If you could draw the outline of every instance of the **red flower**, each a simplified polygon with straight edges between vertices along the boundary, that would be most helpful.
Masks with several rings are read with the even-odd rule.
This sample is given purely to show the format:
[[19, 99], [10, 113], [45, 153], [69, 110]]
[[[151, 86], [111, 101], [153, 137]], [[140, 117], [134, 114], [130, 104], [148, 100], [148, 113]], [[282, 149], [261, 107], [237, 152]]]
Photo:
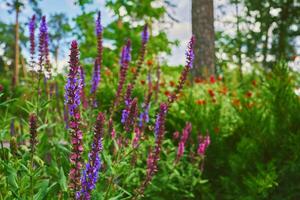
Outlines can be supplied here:
[[233, 105], [236, 106], [240, 106], [240, 100], [238, 99], [233, 99], [232, 102]]
[[176, 85], [174, 81], [170, 81], [169, 83], [171, 87], [175, 87], [175, 85]]
[[252, 84], [255, 88], [257, 85], [257, 84], [256, 80], [252, 80]]
[[218, 81], [222, 81], [223, 78], [220, 74], [218, 77]]
[[196, 77], [194, 80], [194, 82], [198, 84], [203, 83], [203, 81], [200, 77]]
[[219, 92], [224, 95], [226, 95], [228, 91], [228, 90], [225, 86], [221, 88]]
[[249, 91], [244, 95], [248, 98], [251, 98], [253, 94], [251, 91]]
[[153, 65], [153, 59], [152, 61], [151, 59], [147, 61], [147, 65]]
[[167, 89], [164, 93], [168, 98], [171, 94], [170, 91], [167, 91]]
[[196, 100], [196, 104], [198, 105], [202, 105], [206, 104], [206, 101], [202, 99], [198, 99], [200, 100]]
[[141, 80], [140, 83], [143, 85], [145, 85], [145, 80]]
[[213, 84], [217, 81], [216, 80], [213, 74], [212, 76], [211, 74], [210, 79], [210, 83]]
[[214, 91], [210, 89], [208, 89], [208, 92], [211, 97], [214, 97], [215, 95]]
[[130, 68], [131, 73], [135, 74], [137, 70], [136, 67], [131, 67], [133, 68]]

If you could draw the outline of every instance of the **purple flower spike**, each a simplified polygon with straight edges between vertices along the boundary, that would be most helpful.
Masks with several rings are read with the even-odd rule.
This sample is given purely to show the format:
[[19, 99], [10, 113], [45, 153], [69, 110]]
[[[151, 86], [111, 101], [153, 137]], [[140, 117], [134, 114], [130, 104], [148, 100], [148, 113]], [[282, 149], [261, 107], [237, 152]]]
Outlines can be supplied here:
[[192, 36], [192, 37], [189, 42], [188, 47], [188, 51], [187, 49], [186, 56], [187, 62], [184, 69], [181, 74], [180, 78], [175, 90], [169, 97], [168, 102], [168, 106], [170, 106], [177, 98], [177, 96], [181, 91], [187, 79], [188, 74], [191, 69], [193, 65], [194, 55], [194, 48], [193, 50], [195, 43], [195, 36]]
[[148, 156], [147, 163], [147, 171], [146, 178], [138, 190], [138, 195], [143, 195], [143, 193], [146, 187], [150, 182], [157, 171], [158, 169], [158, 162], [160, 157], [160, 153], [162, 148], [162, 143], [164, 138], [165, 126], [165, 121], [168, 107], [167, 104], [163, 103], [160, 106], [160, 108], [158, 116], [156, 120], [158, 126], [156, 128], [156, 135], [155, 146], [152, 152], [150, 149]]
[[82, 164], [82, 160], [81, 156], [83, 151], [83, 146], [82, 141], [83, 135], [80, 129], [80, 117], [81, 119], [79, 107], [80, 101], [80, 93], [82, 86], [79, 76], [79, 57], [78, 46], [76, 41], [72, 41], [71, 47], [70, 60], [69, 62], [70, 66], [68, 77], [68, 81], [65, 87], [66, 91], [65, 96], [65, 102], [68, 106], [70, 118], [69, 126], [71, 130], [71, 140], [72, 148], [70, 156], [71, 168], [69, 174], [69, 188], [73, 191], [72, 195], [75, 197], [76, 192], [80, 191], [80, 181]]
[[94, 130], [94, 137], [93, 139], [92, 148], [89, 154], [89, 158], [87, 164], [86, 162], [86, 167], [82, 174], [81, 181], [82, 187], [81, 191], [77, 193], [77, 197], [80, 197], [77, 199], [82, 199], [89, 200], [91, 197], [91, 193], [92, 191], [95, 187], [98, 180], [98, 174], [101, 167], [101, 162], [99, 154], [102, 150], [102, 139], [104, 131], [105, 118], [103, 114], [99, 113], [97, 118], [96, 123]]
[[100, 60], [96, 59], [94, 64], [94, 68], [92, 80], [91, 89], [90, 93], [93, 94], [96, 92], [98, 84], [99, 84], [101, 76], [100, 78], [100, 68], [99, 61]]
[[97, 36], [101, 34], [102, 34], [103, 28], [101, 24], [101, 13], [99, 10], [97, 17], [95, 25], [96, 23], [96, 34]]
[[42, 20], [40, 25], [39, 42], [39, 65], [40, 67], [39, 72], [41, 73], [43, 69], [43, 67], [44, 65], [50, 77], [50, 75], [51, 69], [49, 57], [49, 41], [48, 30], [46, 22], [46, 17], [44, 16], [43, 15]]
[[188, 45], [188, 48], [186, 52], [186, 60], [187, 58], [186, 65], [190, 68], [192, 68], [193, 67], [194, 55], [195, 57], [194, 52], [195, 40], [195, 36], [192, 36]]
[[142, 42], [143, 44], [147, 43], [149, 39], [148, 26], [147, 24], [146, 24], [143, 29], [142, 36]]
[[29, 23], [29, 27], [30, 39], [30, 46], [31, 62], [31, 67], [33, 68], [34, 61], [35, 51], [35, 23], [36, 17], [37, 16], [33, 15]]

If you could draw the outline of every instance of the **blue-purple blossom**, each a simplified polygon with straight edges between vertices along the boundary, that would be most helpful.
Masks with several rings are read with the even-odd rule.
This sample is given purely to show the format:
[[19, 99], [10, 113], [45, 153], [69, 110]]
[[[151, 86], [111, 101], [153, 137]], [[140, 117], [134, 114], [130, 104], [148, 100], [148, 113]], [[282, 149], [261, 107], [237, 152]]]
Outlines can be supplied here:
[[34, 61], [35, 47], [35, 19], [36, 19], [35, 15], [33, 15], [29, 23], [29, 27], [30, 39], [30, 50], [31, 58], [32, 66]]
[[99, 61], [100, 60], [96, 59], [94, 65], [94, 69], [92, 78], [91, 89], [90, 93], [93, 94], [96, 92], [97, 88], [101, 78], [100, 73], [100, 66]]
[[143, 29], [142, 36], [142, 40], [143, 44], [147, 43], [149, 39], [148, 26], [147, 24], [146, 24]]
[[96, 25], [96, 34], [98, 37], [101, 33], [102, 35], [103, 28], [101, 24], [101, 13], [99, 10], [98, 14], [95, 25]]
[[94, 136], [91, 150], [88, 157], [89, 157], [87, 164], [86, 162], [86, 167], [82, 174], [81, 181], [82, 187], [81, 191], [77, 193], [77, 198], [80, 199], [84, 199], [89, 200], [91, 197], [91, 193], [92, 191], [95, 187], [99, 176], [98, 174], [101, 167], [101, 160], [99, 154], [103, 147], [102, 144], [102, 139], [104, 131], [105, 118], [103, 114], [99, 112], [96, 122], [94, 130]]
[[42, 70], [43, 65], [45, 65], [45, 67], [48, 73], [50, 74], [50, 68], [49, 51], [49, 41], [48, 30], [45, 16], [43, 16], [41, 22], [39, 32], [40, 30], [39, 37], [39, 65], [40, 67], [39, 72], [43, 71]]
[[192, 36], [192, 38], [190, 39], [186, 53], [186, 60], [187, 58], [186, 65], [190, 68], [194, 67], [193, 66], [194, 57], [195, 57], [194, 53], [195, 37], [196, 36]]
[[150, 102], [148, 105], [144, 106], [143, 105], [144, 109], [143, 112], [140, 113], [139, 120], [139, 127], [142, 127], [143, 125], [143, 123], [148, 123], [149, 121], [149, 116]]

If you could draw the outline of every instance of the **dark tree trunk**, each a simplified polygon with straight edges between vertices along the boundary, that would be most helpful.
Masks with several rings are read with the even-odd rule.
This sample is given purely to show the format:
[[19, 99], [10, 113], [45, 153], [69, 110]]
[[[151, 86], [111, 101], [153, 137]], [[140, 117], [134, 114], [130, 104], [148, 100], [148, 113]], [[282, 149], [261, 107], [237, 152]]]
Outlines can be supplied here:
[[195, 54], [195, 58], [193, 72], [193, 77], [198, 76], [207, 77], [215, 73], [215, 48], [214, 17], [214, 13], [213, 0], [192, 0], [192, 32], [196, 37]]

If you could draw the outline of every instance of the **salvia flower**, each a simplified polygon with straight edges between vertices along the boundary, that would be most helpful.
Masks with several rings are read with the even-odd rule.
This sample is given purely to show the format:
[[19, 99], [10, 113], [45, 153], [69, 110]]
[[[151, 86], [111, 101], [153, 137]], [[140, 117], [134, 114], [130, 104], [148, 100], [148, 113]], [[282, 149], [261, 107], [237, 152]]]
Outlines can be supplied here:
[[101, 78], [100, 73], [100, 64], [99, 59], [96, 59], [94, 65], [93, 77], [92, 78], [91, 89], [90, 93], [92, 94], [92, 101], [93, 107], [97, 107], [96, 97], [95, 97], [98, 85], [99, 85], [100, 79]]
[[134, 131], [135, 134], [132, 145], [134, 147], [132, 148], [137, 148], [139, 144], [139, 141], [141, 136], [141, 132], [140, 128], [136, 127], [135, 126]]
[[156, 130], [157, 134], [155, 142], [155, 146], [153, 150], [149, 152], [147, 162], [147, 169], [146, 178], [143, 182], [138, 191], [138, 195], [142, 195], [146, 187], [150, 182], [157, 171], [158, 169], [158, 161], [160, 157], [160, 153], [162, 148], [162, 144], [164, 136], [165, 128], [165, 121], [168, 107], [167, 104], [163, 103], [160, 106], [159, 113], [157, 117], [156, 121], [159, 121], [158, 126]]
[[80, 99], [81, 84], [78, 77], [79, 75], [79, 57], [78, 46], [76, 41], [72, 41], [71, 45], [70, 62], [69, 60], [70, 67], [68, 77], [68, 81], [65, 88], [66, 92], [65, 96], [67, 101], [65, 102], [68, 106], [69, 112], [70, 117], [69, 126], [71, 130], [71, 140], [72, 148], [70, 157], [71, 167], [69, 174], [69, 185], [70, 189], [75, 193], [71, 194], [75, 196], [76, 192], [80, 190], [80, 174], [82, 166], [82, 160], [81, 155], [83, 151], [82, 136], [83, 138], [82, 132], [80, 129], [80, 118], [81, 118], [79, 109]]
[[125, 107], [122, 112], [122, 114], [121, 123], [124, 124], [126, 120], [129, 115], [130, 107], [132, 99], [131, 100], [131, 95], [133, 86], [132, 84], [128, 84], [126, 92], [124, 99]]
[[101, 13], [99, 10], [95, 24], [96, 26], [96, 35], [98, 36], [102, 34], [103, 28], [101, 24]]
[[207, 148], [210, 144], [210, 136], [208, 135], [204, 137], [201, 134], [199, 137], [199, 143], [197, 151], [198, 155], [203, 156], [204, 156]]
[[114, 108], [118, 106], [120, 101], [120, 98], [126, 78], [128, 67], [131, 57], [131, 43], [129, 39], [126, 44], [123, 48], [122, 50], [120, 62], [120, 66], [119, 81], [115, 98], [111, 113], [112, 115], [114, 111]]
[[49, 41], [48, 30], [45, 16], [43, 16], [41, 22], [39, 32], [40, 30], [39, 37], [39, 67], [40, 65], [39, 72], [41, 73], [43, 69], [43, 65], [44, 66], [50, 76], [50, 69], [49, 50]]
[[138, 112], [138, 109], [137, 98], [134, 98], [130, 103], [127, 115], [124, 121], [124, 125], [125, 129], [126, 132], [130, 132], [131, 128], [132, 127], [134, 126]]
[[191, 123], [187, 123], [185, 127], [182, 132], [182, 137], [181, 135], [180, 141], [178, 145], [178, 148], [176, 160], [175, 162], [178, 162], [183, 155], [184, 154], [185, 144], [192, 129], [192, 127]]
[[184, 69], [181, 74], [180, 78], [175, 90], [169, 97], [168, 102], [169, 106], [176, 100], [177, 96], [181, 91], [186, 81], [188, 73], [192, 67], [193, 66], [194, 56], [194, 52], [195, 38], [193, 35], [189, 42], [188, 47], [188, 49], [186, 53], [186, 64]]
[[30, 114], [29, 118], [30, 138], [30, 150], [32, 154], [35, 150], [35, 148], [37, 141], [36, 139], [37, 135], [37, 118], [35, 114]]
[[80, 66], [79, 71], [79, 75], [80, 79], [79, 83], [81, 86], [80, 97], [81, 95], [81, 101], [84, 108], [86, 109], [88, 105], [85, 94], [85, 74], [84, 70], [82, 66]]
[[29, 23], [29, 27], [30, 39], [30, 46], [31, 62], [31, 67], [33, 70], [34, 65], [33, 67], [34, 62], [35, 50], [35, 23], [36, 17], [37, 16], [33, 15]]
[[147, 23], [144, 27], [141, 35], [142, 41], [141, 49], [140, 50], [138, 59], [136, 67], [136, 70], [131, 81], [132, 85], [132, 87], [134, 87], [137, 79], [139, 75], [140, 71], [145, 59], [146, 49], [146, 48], [149, 38], [148, 28]]
[[77, 195], [80, 199], [89, 200], [91, 197], [91, 193], [94, 188], [95, 188], [97, 180], [98, 180], [98, 174], [101, 166], [101, 162], [99, 154], [102, 149], [102, 140], [104, 132], [104, 128], [105, 118], [103, 114], [99, 113], [97, 118], [96, 123], [94, 130], [94, 136], [91, 150], [88, 157], [89, 157], [85, 170], [83, 172], [81, 179], [82, 188], [80, 192], [79, 191]]

